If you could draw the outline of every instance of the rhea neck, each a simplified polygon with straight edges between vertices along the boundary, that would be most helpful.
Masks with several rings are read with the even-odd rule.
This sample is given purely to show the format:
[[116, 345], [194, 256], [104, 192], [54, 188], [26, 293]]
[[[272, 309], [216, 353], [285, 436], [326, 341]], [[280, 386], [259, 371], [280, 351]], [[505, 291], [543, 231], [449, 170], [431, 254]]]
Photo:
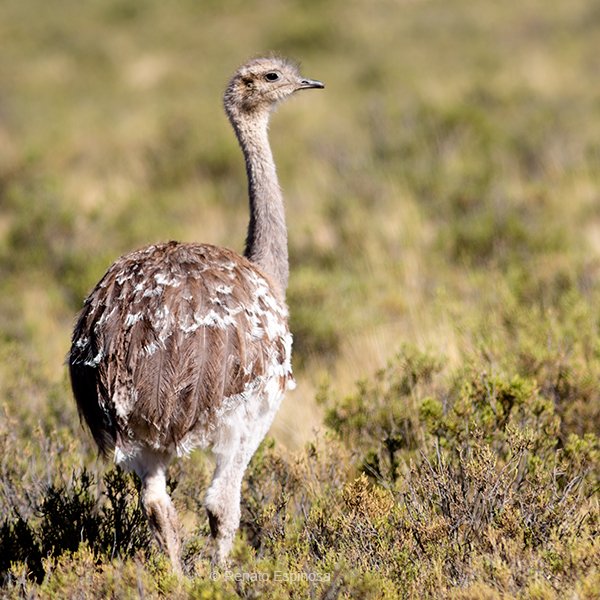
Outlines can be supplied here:
[[288, 283], [289, 274], [287, 232], [283, 199], [277, 176], [276, 169], [268, 137], [268, 127], [270, 111], [266, 109], [249, 112], [243, 112], [235, 108], [228, 107], [227, 113], [235, 132], [244, 155], [248, 182], [250, 213], [244, 256], [261, 268], [273, 281], [283, 299]]

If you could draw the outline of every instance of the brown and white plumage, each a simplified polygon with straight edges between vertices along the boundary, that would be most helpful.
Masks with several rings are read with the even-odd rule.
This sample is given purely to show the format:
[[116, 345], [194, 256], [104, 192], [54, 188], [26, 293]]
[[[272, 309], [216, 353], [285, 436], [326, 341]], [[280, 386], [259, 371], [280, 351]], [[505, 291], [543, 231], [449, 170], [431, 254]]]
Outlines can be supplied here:
[[170, 243], [143, 248], [116, 261], [90, 295], [76, 327], [70, 359], [76, 396], [81, 398], [80, 407], [100, 448], [106, 453], [117, 448], [126, 456], [142, 446], [165, 450], [181, 455], [194, 446], [210, 444], [219, 415], [249, 394], [258, 392], [268, 376], [278, 376], [278, 386], [283, 392], [292, 380], [290, 358], [291, 343], [285, 306], [273, 295], [266, 277], [249, 261], [229, 250], [208, 245]]
[[239, 523], [240, 484], [247, 464], [270, 425], [285, 390], [293, 385], [291, 366], [291, 335], [288, 328], [285, 295], [288, 275], [287, 240], [283, 202], [267, 135], [269, 114], [275, 104], [299, 89], [323, 87], [322, 83], [302, 78], [296, 66], [279, 58], [258, 58], [241, 67], [231, 80], [225, 94], [225, 108], [244, 154], [249, 185], [250, 218], [245, 255], [207, 244], [166, 243], [149, 246], [121, 257], [112, 265], [85, 302], [74, 331], [69, 360], [72, 388], [80, 411], [102, 453], [114, 452], [116, 462], [140, 475], [144, 508], [158, 539], [178, 569], [179, 549], [176, 514], [166, 490], [166, 469], [172, 457], [185, 454], [197, 446], [211, 446], [216, 457], [216, 471], [206, 498], [211, 530], [217, 541], [217, 560], [226, 558]]

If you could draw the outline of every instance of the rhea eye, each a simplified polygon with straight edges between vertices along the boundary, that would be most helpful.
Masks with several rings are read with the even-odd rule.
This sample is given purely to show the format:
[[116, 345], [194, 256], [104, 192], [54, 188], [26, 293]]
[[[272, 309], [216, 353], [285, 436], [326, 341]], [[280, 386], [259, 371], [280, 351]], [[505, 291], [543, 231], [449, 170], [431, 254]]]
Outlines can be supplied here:
[[276, 72], [267, 72], [265, 76], [266, 80], [272, 82], [277, 81], [279, 78], [279, 74]]

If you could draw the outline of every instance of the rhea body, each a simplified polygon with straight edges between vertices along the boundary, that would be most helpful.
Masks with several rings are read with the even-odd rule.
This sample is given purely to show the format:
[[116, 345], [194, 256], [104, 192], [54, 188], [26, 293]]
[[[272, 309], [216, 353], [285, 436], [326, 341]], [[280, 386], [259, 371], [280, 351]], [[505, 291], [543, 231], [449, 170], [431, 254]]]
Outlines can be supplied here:
[[124, 468], [135, 471], [142, 481], [142, 502], [151, 527], [175, 567], [179, 571], [179, 537], [177, 515], [166, 489], [166, 470], [173, 457], [185, 455], [196, 447], [212, 447], [216, 460], [215, 473], [205, 498], [211, 532], [216, 541], [215, 560], [223, 561], [229, 553], [240, 518], [240, 498], [242, 478], [249, 461], [270, 426], [286, 389], [292, 389], [291, 344], [285, 295], [288, 279], [287, 235], [284, 204], [268, 139], [268, 119], [275, 105], [298, 90], [325, 87], [320, 82], [303, 78], [294, 64], [279, 58], [258, 58], [237, 70], [225, 91], [224, 106], [244, 155], [248, 181], [250, 216], [244, 255], [208, 244], [163, 243], [146, 247], [117, 259], [85, 301], [74, 331], [68, 359], [73, 392], [81, 414], [103, 455], [114, 454], [115, 461]]

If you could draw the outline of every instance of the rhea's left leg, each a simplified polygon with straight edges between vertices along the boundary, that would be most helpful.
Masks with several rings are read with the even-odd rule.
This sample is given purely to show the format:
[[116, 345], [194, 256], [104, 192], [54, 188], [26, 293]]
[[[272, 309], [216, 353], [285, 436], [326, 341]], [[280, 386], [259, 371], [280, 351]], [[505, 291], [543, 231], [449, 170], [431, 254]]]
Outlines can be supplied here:
[[144, 510], [151, 528], [161, 548], [168, 554], [175, 572], [181, 573], [179, 525], [176, 510], [167, 492], [166, 483], [166, 471], [171, 458], [169, 455], [146, 449], [136, 456], [132, 466], [142, 481], [141, 499]]

